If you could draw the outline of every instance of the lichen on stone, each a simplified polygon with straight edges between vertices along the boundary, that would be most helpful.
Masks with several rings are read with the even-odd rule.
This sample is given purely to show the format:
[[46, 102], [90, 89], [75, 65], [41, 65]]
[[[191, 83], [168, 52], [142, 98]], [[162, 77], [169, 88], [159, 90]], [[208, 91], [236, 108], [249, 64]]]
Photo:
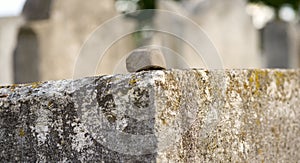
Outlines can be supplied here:
[[297, 162], [300, 158], [299, 152], [300, 118], [300, 70], [272, 70], [264, 69], [242, 70], [210, 70], [194, 69], [186, 70], [148, 71], [123, 75], [97, 76], [74, 80], [49, 81], [38, 83], [4, 86], [0, 86], [0, 160], [4, 162], [137, 162], [261, 162]]

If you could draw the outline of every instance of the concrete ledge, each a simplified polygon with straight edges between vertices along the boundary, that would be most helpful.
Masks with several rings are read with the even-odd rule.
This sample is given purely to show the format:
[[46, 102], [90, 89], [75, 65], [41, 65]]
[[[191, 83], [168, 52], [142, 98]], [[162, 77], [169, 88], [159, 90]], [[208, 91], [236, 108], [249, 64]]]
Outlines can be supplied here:
[[92, 77], [76, 80], [51, 81], [21, 85], [0, 86], [0, 160], [4, 162], [18, 162], [97, 161], [122, 162], [199, 162], [203, 161], [274, 162], [297, 162], [300, 158], [300, 70], [170, 70], [166, 71], [154, 71], [135, 73], [127, 75]]

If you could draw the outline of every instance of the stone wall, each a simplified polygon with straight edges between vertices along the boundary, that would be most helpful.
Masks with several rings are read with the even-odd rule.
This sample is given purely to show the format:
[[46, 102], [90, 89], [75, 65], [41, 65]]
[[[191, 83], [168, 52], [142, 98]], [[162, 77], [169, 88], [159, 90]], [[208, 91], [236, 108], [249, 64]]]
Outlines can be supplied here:
[[234, 162], [295, 162], [300, 159], [300, 109], [300, 70], [195, 70], [175, 70], [142, 72], [124, 75], [87, 77], [82, 79], [53, 81], [0, 87], [0, 160], [7, 162], [59, 162], [75, 161], [146, 162], [209, 162], [213, 161]]

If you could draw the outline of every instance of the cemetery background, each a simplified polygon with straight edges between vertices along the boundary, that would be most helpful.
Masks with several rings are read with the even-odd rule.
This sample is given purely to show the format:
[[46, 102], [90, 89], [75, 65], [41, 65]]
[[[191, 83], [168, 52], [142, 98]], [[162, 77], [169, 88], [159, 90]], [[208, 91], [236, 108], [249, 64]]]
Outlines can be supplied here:
[[[88, 3], [77, 0], [66, 0], [62, 1], [48, 0], [41, 2], [37, 0], [27, 0], [21, 16], [0, 18], [0, 65], [5, 71], [0, 72], [0, 84], [24, 83], [29, 82], [72, 78], [77, 57], [84, 43], [95, 29], [106, 21], [124, 12], [136, 10], [135, 1], [121, 1], [104, 0], [100, 1], [92, 0]], [[253, 12], [257, 14], [258, 10], [253, 10], [259, 6], [249, 6], [245, 0], [231, 0], [227, 1], [217, 0], [191, 0], [185, 1], [157, 0], [155, 5], [157, 9], [172, 11], [186, 16], [199, 25], [206, 33], [218, 51], [223, 61], [224, 68], [299, 68], [299, 25], [296, 19], [288, 22], [274, 19], [261, 29], [254, 28], [255, 20], [259, 18], [253, 16]], [[196, 53], [191, 47], [181, 40], [165, 33], [154, 32], [147, 36], [145, 32], [129, 35], [120, 39], [109, 48], [99, 64], [95, 73], [99, 75], [117, 73], [114, 70], [119, 61], [131, 51], [139, 46], [156, 45], [169, 48], [166, 58], [170, 63], [169, 68], [205, 68], [203, 61], [196, 57]], [[174, 28], [183, 32], [187, 35], [193, 35], [184, 25], [172, 20], [164, 20], [174, 24]], [[140, 23], [133, 19], [123, 17], [127, 28], [135, 28]], [[172, 54], [180, 54], [186, 61], [187, 65], [180, 64], [180, 59]], [[152, 1], [146, 2], [151, 4], [139, 4], [149, 9], [154, 5]], [[123, 28], [116, 27], [110, 31], [123, 30]], [[99, 40], [109, 36], [102, 36]], [[153, 20], [154, 27], [156, 22]], [[248, 14], [252, 12], [252, 16]]]

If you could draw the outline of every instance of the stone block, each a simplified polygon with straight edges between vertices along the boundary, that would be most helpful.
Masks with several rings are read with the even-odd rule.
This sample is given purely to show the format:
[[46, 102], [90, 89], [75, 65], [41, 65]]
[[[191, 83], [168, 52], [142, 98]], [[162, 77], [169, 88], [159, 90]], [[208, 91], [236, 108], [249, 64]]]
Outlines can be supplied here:
[[0, 160], [4, 162], [94, 162], [237, 162], [297, 162], [300, 158], [300, 109], [300, 70], [193, 70], [146, 71], [124, 75], [88, 77], [76, 80], [47, 81], [39, 83], [5, 86], [0, 87]]

